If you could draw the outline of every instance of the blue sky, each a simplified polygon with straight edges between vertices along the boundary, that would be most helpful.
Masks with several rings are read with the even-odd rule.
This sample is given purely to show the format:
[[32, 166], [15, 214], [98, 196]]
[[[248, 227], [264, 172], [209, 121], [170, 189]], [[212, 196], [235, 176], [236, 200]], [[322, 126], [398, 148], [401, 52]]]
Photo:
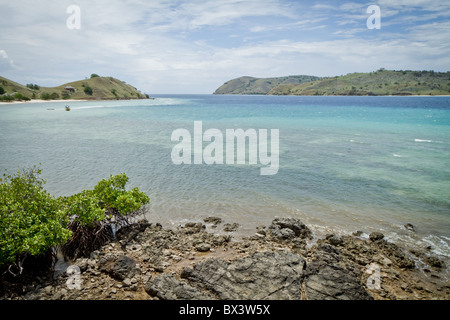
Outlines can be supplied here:
[[[398, 70], [425, 70], [450, 71], [450, 1], [434, 0], [324, 1], [252, 0], [216, 0], [188, 1], [130, 0], [126, 1], [48, 0], [40, 1], [22, 0], [12, 1], [0, 0], [0, 75], [23, 84], [36, 83], [42, 86], [54, 86], [88, 77], [92, 73], [119, 78], [147, 93], [211, 93], [226, 81], [241, 76], [269, 77], [295, 75], [335, 76], [355, 72], [369, 72], [382, 68]], [[381, 12], [381, 29], [368, 29], [366, 22], [371, 14], [366, 12], [369, 5], [379, 5]], [[66, 20], [72, 15], [66, 11], [71, 4], [80, 8], [80, 29], [68, 29]]]

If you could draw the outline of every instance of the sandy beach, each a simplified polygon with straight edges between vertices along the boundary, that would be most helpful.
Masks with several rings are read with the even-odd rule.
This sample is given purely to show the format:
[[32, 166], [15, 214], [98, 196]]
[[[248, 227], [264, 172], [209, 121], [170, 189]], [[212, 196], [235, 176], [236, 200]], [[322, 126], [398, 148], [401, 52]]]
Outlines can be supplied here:
[[0, 102], [0, 106], [3, 105], [25, 104], [42, 103], [55, 103], [74, 102], [78, 102], [89, 101], [87, 100], [80, 100], [73, 99], [61, 100], [48, 100], [34, 99], [36, 100], [24, 101], [20, 101], [4, 102]]

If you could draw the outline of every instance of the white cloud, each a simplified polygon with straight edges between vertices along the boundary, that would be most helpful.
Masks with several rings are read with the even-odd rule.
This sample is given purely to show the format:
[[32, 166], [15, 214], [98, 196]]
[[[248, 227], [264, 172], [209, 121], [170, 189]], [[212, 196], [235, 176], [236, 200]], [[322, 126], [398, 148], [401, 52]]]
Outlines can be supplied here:
[[1, 50], [0, 48], [0, 65], [1, 69], [13, 68], [17, 68], [16, 67], [13, 60], [9, 58], [7, 53], [5, 50]]
[[387, 7], [400, 9], [407, 10], [419, 9], [429, 11], [438, 11], [450, 8], [450, 4], [448, 1], [436, 0], [378, 0], [377, 3], [378, 5]]
[[[246, 75], [266, 77], [293, 74], [307, 74], [323, 76], [344, 74], [357, 71], [373, 71], [382, 67], [396, 69], [432, 69], [443, 71], [450, 66], [449, 21], [419, 20], [424, 16], [411, 12], [404, 15], [405, 1], [377, 1], [382, 7], [382, 29], [378, 31], [368, 30], [365, 25], [368, 16], [365, 10], [367, 3], [349, 2], [340, 5], [316, 4], [291, 2], [285, 0], [245, 1], [232, 0], [226, 1], [146, 1], [136, 0], [112, 2], [79, 0], [82, 21], [80, 30], [68, 30], [66, 26], [66, 8], [73, 1], [40, 1], [48, 5], [35, 6], [33, 2], [24, 0], [19, 2], [6, 2], [0, 13], [0, 44], [0, 68], [2, 75], [22, 83], [31, 82], [51, 86], [86, 77], [93, 73], [117, 77], [147, 93], [210, 93], [230, 78]], [[430, 19], [445, 16], [447, 11], [426, 11]], [[428, 8], [436, 2], [431, 1], [415, 1], [416, 7]], [[421, 23], [403, 25], [400, 19], [415, 18]], [[398, 26], [400, 30], [390, 31], [389, 23]]]

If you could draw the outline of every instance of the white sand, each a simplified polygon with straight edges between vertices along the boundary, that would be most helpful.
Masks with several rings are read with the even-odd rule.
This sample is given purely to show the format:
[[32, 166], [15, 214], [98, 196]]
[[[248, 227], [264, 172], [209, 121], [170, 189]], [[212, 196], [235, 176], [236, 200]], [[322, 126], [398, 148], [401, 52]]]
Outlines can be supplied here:
[[40, 103], [44, 103], [61, 102], [68, 102], [85, 101], [89, 101], [87, 100], [77, 100], [73, 99], [61, 100], [49, 100], [33, 99], [35, 100], [25, 101], [18, 101], [4, 102], [0, 102], [0, 105], [17, 104], [21, 104]]

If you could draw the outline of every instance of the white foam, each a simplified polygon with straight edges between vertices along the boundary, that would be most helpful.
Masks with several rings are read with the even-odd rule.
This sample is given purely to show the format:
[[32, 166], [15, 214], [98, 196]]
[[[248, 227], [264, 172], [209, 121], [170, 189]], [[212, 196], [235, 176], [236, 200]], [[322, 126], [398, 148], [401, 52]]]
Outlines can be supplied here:
[[98, 106], [87, 106], [75, 107], [71, 107], [71, 110], [89, 109], [94, 108], [103, 108], [106, 106], [100, 105]]
[[444, 143], [441, 141], [437, 141], [425, 139], [414, 139], [415, 142], [419, 142], [434, 143]]
[[434, 141], [431, 140], [417, 139], [413, 140], [416, 142], [426, 142], [430, 143]]

